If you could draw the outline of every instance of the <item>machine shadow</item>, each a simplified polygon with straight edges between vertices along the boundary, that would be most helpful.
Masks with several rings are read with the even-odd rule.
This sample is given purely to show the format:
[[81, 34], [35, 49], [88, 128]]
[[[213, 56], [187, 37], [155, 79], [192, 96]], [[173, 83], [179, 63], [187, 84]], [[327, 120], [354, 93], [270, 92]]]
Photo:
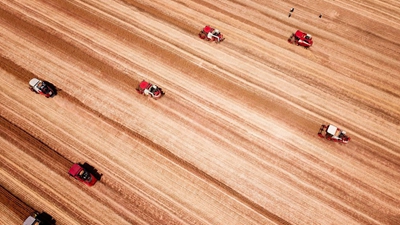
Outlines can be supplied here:
[[42, 212], [37, 214], [36, 219], [40, 220], [43, 224], [55, 225], [56, 223], [56, 221], [52, 216], [45, 212]]
[[82, 164], [82, 167], [90, 173], [99, 181], [100, 181], [102, 176], [104, 175], [102, 174], [101, 174], [92, 166], [86, 162]]
[[48, 81], [45, 81], [46, 85], [53, 91], [53, 96], [52, 94], [51, 98], [57, 95], [59, 90], [54, 84]]

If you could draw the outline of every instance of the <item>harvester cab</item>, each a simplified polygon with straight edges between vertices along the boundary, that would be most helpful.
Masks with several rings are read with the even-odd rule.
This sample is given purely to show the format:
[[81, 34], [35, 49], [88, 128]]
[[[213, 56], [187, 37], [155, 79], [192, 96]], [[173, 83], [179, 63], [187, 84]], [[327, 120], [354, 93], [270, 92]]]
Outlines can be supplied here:
[[221, 32], [217, 29], [214, 29], [212, 32], [213, 35], [218, 36], [220, 33]]
[[43, 81], [42, 81], [38, 79], [34, 78], [30, 80], [29, 83], [30, 87], [36, 92], [41, 92], [41, 88], [43, 87]]
[[155, 85], [151, 85], [149, 89], [150, 93], [155, 93], [153, 92], [157, 91], [158, 87]]

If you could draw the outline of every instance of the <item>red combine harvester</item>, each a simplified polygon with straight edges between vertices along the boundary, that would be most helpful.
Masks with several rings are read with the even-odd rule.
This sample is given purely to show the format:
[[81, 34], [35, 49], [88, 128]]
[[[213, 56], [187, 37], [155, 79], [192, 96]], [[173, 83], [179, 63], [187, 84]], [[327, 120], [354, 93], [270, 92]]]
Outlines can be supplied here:
[[297, 30], [296, 33], [293, 33], [288, 40], [288, 42], [294, 44], [302, 46], [307, 49], [307, 48], [311, 47], [313, 43], [312, 36], [306, 33], [299, 30]]
[[140, 94], [149, 95], [153, 98], [155, 99], [159, 99], [160, 98], [165, 94], [162, 90], [161, 88], [160, 88], [156, 85], [150, 83], [144, 80], [143, 80], [136, 89]]
[[213, 28], [208, 25], [207, 24], [199, 33], [199, 37], [208, 41], [215, 41], [217, 44], [225, 39], [218, 29]]
[[331, 140], [336, 142], [345, 143], [345, 144], [349, 142], [350, 139], [351, 138], [346, 135], [346, 132], [340, 129], [335, 126], [330, 124], [331, 125], [321, 125], [321, 127], [318, 133], [318, 135], [322, 138], [326, 138], [327, 140]]
[[69, 173], [69, 175], [82, 182], [89, 186], [93, 186], [97, 181], [93, 174], [89, 173], [86, 169], [84, 169], [80, 163], [75, 163], [70, 169], [68, 173]]
[[45, 81], [40, 80], [36, 78], [34, 78], [29, 81], [29, 87], [31, 91], [45, 96], [47, 98], [52, 97], [57, 93], [53, 89], [50, 84]]

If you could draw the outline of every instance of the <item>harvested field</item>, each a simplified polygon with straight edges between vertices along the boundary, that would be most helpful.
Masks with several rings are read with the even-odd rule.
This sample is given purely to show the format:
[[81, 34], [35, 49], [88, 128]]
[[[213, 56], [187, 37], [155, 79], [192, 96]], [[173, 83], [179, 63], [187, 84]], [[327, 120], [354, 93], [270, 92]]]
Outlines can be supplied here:
[[[393, 0], [348, 1], [344, 0], [311, 2], [306, 0], [272, 2], [256, 0], [245, 1], [177, 0], [168, 1], [118, 0], [27, 0], [9, 1], [0, 2], [0, 224], [21, 224], [29, 214], [35, 211], [46, 212], [60, 224], [174, 224], [241, 225], [262, 224], [309, 225], [351, 224], [400, 225], [400, 38], [400, 2]], [[91, 188], [68, 176], [68, 170], [74, 162], [88, 163], [102, 175], [100, 181]], [[320, 124], [332, 123], [345, 130], [352, 139], [347, 145], [320, 139], [317, 134]], [[34, 77], [49, 81], [57, 87], [58, 93], [53, 99], [34, 94], [28, 88], [28, 81]], [[159, 85], [167, 93], [161, 99], [155, 100], [137, 93], [135, 89], [143, 79]], [[308, 49], [289, 44], [286, 39], [298, 28], [313, 35], [314, 45]], [[219, 29], [227, 39], [218, 44], [200, 39], [197, 34], [207, 24]], [[294, 11], [287, 17], [292, 6]]]

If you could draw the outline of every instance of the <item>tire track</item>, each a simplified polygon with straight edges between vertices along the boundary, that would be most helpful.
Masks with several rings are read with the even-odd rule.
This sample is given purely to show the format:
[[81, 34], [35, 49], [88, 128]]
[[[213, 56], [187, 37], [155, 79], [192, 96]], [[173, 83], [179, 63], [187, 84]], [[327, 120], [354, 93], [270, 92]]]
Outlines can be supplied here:
[[[16, 215], [21, 221], [24, 221], [34, 210], [33, 208], [29, 206], [21, 199], [14, 195], [6, 189], [1, 185], [0, 186], [0, 204], [7, 207], [7, 209], [11, 210], [14, 214], [12, 216]], [[4, 224], [8, 223], [7, 219], [8, 215], [4, 215], [0, 218], [0, 222]]]
[[73, 163], [43, 142], [38, 139], [16, 125], [6, 119], [2, 116], [0, 116], [0, 137], [2, 137], [9, 142], [19, 148], [23, 151], [27, 153], [38, 161], [50, 168], [54, 171], [56, 171], [60, 174], [65, 173]]
[[[67, 176], [67, 172], [73, 162], [66, 158], [50, 147], [28, 133], [24, 130], [16, 126], [3, 117], [0, 117], [0, 136], [40, 162], [53, 171], [62, 176]], [[92, 193], [91, 197], [106, 205], [116, 213], [130, 223], [132, 224], [136, 223], [129, 216], [123, 213], [120, 208], [120, 205], [128, 206], [131, 212], [139, 213], [141, 218], [151, 224], [160, 224], [164, 221], [169, 221], [173, 224], [181, 224], [176, 222], [165, 212], [158, 212], [159, 215], [155, 218], [154, 203], [135, 193], [129, 193], [134, 196], [130, 201], [125, 200], [126, 195], [110, 183], [100, 182], [106, 185], [106, 188], [102, 188], [103, 193]], [[42, 188], [37, 193], [45, 199], [55, 199], [50, 193], [47, 193], [48, 188]], [[12, 165], [8, 165], [8, 174], [12, 174], [13, 177], [20, 177], [18, 172], [14, 170]], [[64, 201], [62, 201], [56, 206], [65, 208], [66, 211], [74, 207]], [[38, 185], [35, 181], [25, 178], [23, 183], [30, 187], [33, 187]], [[74, 217], [79, 218], [83, 221], [91, 223], [89, 220], [81, 215], [74, 213]], [[66, 97], [71, 100], [74, 97], [70, 97], [64, 91], [58, 98]], [[139, 205], [143, 208], [140, 211], [131, 205], [135, 206]], [[115, 183], [119, 183], [115, 179], [109, 178], [107, 179]], [[83, 184], [79, 182], [75, 182], [75, 186], [82, 186]], [[146, 211], [145, 205], [150, 205]], [[71, 206], [64, 206], [61, 204], [66, 204]], [[72, 178], [70, 182], [74, 182]], [[113, 199], [113, 202], [108, 201]]]
[[[111, 126], [128, 133], [128, 134], [165, 157], [184, 168], [192, 174], [207, 182], [212, 182], [212, 186], [231, 196], [241, 202], [245, 202], [245, 205], [258, 213], [273, 219], [277, 223], [288, 223], [292, 221], [285, 220], [261, 207], [260, 205], [255, 203], [255, 200], [247, 197], [239, 191], [235, 190], [235, 188], [225, 184], [223, 180], [211, 176], [205, 171], [201, 169], [196, 165], [192, 164], [187, 160], [179, 157], [165, 147], [136, 132], [119, 122], [109, 116], [105, 116], [101, 111], [95, 109], [91, 106], [86, 105], [67, 92], [62, 92], [59, 97], [63, 98], [92, 115], [99, 117]], [[367, 203], [370, 201], [360, 198], [346, 195], [343, 191], [343, 187], [336, 184], [331, 181], [321, 179], [322, 175], [318, 172], [309, 173], [306, 169], [304, 169], [299, 166], [295, 166], [297, 174], [307, 174], [305, 175], [296, 175], [300, 178], [310, 180], [308, 184], [312, 184], [313, 179], [316, 183], [312, 185], [318, 190], [330, 187], [329, 191], [320, 191], [314, 192], [310, 191], [309, 195], [321, 200], [325, 205], [329, 205], [333, 204], [337, 210], [342, 210], [342, 214], [350, 215], [358, 221], [362, 221], [365, 223], [371, 222], [369, 218], [379, 219], [381, 221], [385, 221], [377, 216], [377, 212], [368, 212], [367, 208], [360, 205]], [[88, 42], [82, 36], [76, 35], [79, 40], [84, 40], [80, 43], [74, 42], [71, 37], [65, 37], [64, 34], [71, 35], [54, 30], [49, 26], [37, 24], [34, 27], [39, 29], [38, 33], [33, 34], [38, 42], [43, 43], [41, 39], [51, 33], [50, 43], [54, 40], [58, 40], [56, 44], [52, 45], [47, 49], [56, 49], [66, 55], [74, 55], [76, 50], [78, 50], [78, 56], [74, 59], [89, 67], [92, 66], [101, 66], [105, 65], [104, 73], [116, 73], [116, 77], [110, 79], [120, 84], [129, 83], [126, 87], [133, 86], [137, 83], [134, 78], [128, 77], [124, 74], [111, 62], [99, 56], [83, 44]], [[196, 65], [185, 59], [175, 52], [166, 50], [158, 45], [164, 44], [160, 42], [154, 45], [149, 41], [136, 35], [133, 35], [123, 28], [119, 28], [118, 23], [111, 22], [107, 23], [107, 18], [95, 14], [90, 11], [89, 15], [81, 20], [86, 22], [88, 26], [95, 26], [95, 24], [89, 25], [89, 20], [93, 19], [99, 24], [113, 25], [111, 29], [116, 28], [120, 29], [117, 33], [124, 35], [128, 35], [129, 39], [138, 41], [142, 52], [146, 52], [145, 48], [160, 50], [160, 59], [163, 56], [171, 57], [168, 62], [178, 59], [177, 65], [185, 65], [189, 62], [189, 66], [185, 67], [182, 71], [192, 72], [192, 69], [196, 69], [195, 73], [200, 74], [205, 71], [207, 76], [211, 77], [215, 75], [204, 69], [198, 69]], [[387, 163], [382, 171], [388, 168], [398, 168], [398, 157], [393, 157], [393, 155], [387, 151], [380, 151], [383, 149], [378, 147], [376, 150], [371, 147], [364, 149], [363, 154], [367, 156], [367, 160], [362, 159], [362, 156], [354, 156], [354, 153], [346, 153], [350, 158], [355, 158], [368, 168], [374, 168], [378, 169], [379, 165], [383, 165]], [[385, 120], [394, 123], [396, 123], [390, 120], [398, 117], [397, 112], [385, 107], [381, 107], [371, 104], [372, 109], [366, 106], [370, 101], [365, 98], [360, 103], [356, 102], [359, 98], [348, 93], [340, 93], [341, 95], [334, 97], [343, 101], [347, 101], [350, 95], [354, 101], [362, 111], [373, 111], [373, 115], [383, 117], [381, 110], [385, 111], [389, 114], [384, 116]], [[180, 23], [175, 19], [176, 15], [169, 15], [161, 9], [154, 7], [138, 3], [139, 11], [147, 13], [152, 12], [153, 17], [169, 21], [168, 23], [181, 28], [183, 24], [190, 24], [190, 22]], [[227, 110], [222, 107], [218, 107], [208, 101], [203, 101], [197, 94], [194, 99], [203, 106], [207, 105], [216, 114], [226, 115], [226, 118], [231, 119], [236, 122], [238, 127], [250, 125], [250, 123]], [[29, 78], [34, 75], [28, 69], [24, 69], [15, 62], [3, 56], [0, 63], [6, 71], [24, 80]], [[57, 2], [53, 4], [45, 2], [56, 8], [62, 3], [62, 7], [67, 7], [70, 13], [75, 10], [81, 10], [77, 15], [81, 13], [87, 14], [87, 11], [82, 9], [77, 5], [69, 7], [72, 3]], [[383, 196], [380, 190], [371, 190], [368, 184], [363, 185], [358, 178], [357, 180], [353, 181], [357, 187], [362, 186], [361, 189], [375, 196]], [[331, 201], [330, 197], [321, 196], [328, 193], [332, 196], [337, 198], [350, 205], [353, 211], [349, 212], [345, 208], [340, 205], [335, 205], [338, 200]], [[22, 32], [29, 36], [30, 30], [27, 26], [37, 23], [23, 17], [18, 23], [24, 24], [27, 21], [27, 25]], [[205, 130], [211, 133], [219, 129], [224, 128], [223, 123], [227, 121], [220, 118], [216, 120], [218, 123], [211, 129]], [[278, 95], [285, 100], [298, 103], [300, 100], [293, 97], [288, 92]], [[299, 73], [299, 78], [292, 79], [298, 82], [309, 83], [315, 86], [314, 79], [307, 77], [302, 78]], [[12, 25], [14, 19], [22, 17], [22, 14], [10, 13], [4, 17]], [[188, 104], [176, 104], [179, 100], [166, 100], [164, 105], [164, 101], [161, 106], [166, 107], [167, 104], [174, 105], [184, 108]], [[339, 171], [334, 174], [346, 181], [350, 181], [352, 178], [346, 178], [349, 174], [344, 174]], [[327, 91], [333, 93], [337, 85], [332, 87], [328, 86], [320, 87], [321, 91]], [[133, 64], [126, 59], [114, 52], [108, 54], [118, 58], [119, 61], [124, 61]], [[291, 162], [277, 155], [273, 157], [283, 162], [284, 165], [290, 165]], [[304, 103], [298, 104], [314, 112], [316, 111], [311, 106]], [[396, 201], [384, 195], [385, 201], [392, 202], [389, 204], [396, 204]], [[95, 47], [105, 52], [108, 48], [97, 44]], [[193, 53], [192, 49], [191, 54], [206, 60], [207, 58], [200, 54]], [[302, 152], [288, 145], [284, 147], [296, 152]], [[373, 144], [379, 145], [386, 136], [385, 134], [382, 139], [378, 141], [374, 140]], [[59, 44], [64, 45], [70, 43], [67, 49], [58, 47]], [[290, 179], [282, 176], [281, 180], [291, 183]], [[251, 130], [259, 131], [258, 126], [250, 126]], [[239, 134], [233, 134], [247, 141], [246, 137]], [[251, 93], [244, 92], [247, 97], [253, 97]], [[173, 110], [169, 110], [170, 115], [177, 115]], [[363, 144], [356, 144], [354, 148], [363, 147]], [[299, 188], [299, 184], [293, 182], [293, 187]], [[325, 164], [319, 164], [323, 168], [330, 168]], [[241, 104], [244, 100], [236, 102], [232, 101], [235, 104]], [[142, 67], [137, 70], [152, 70]], [[393, 148], [387, 144], [381, 144], [391, 149]], [[160, 12], [165, 13], [160, 16], [156, 14]], [[302, 187], [303, 190], [311, 190], [306, 187]], [[312, 155], [302, 156], [307, 159]], [[306, 118], [297, 123], [302, 124]], [[18, 75], [19, 71], [23, 71], [21, 76]], [[312, 66], [306, 66], [303, 68], [312, 68]], [[371, 134], [367, 131], [362, 134]], [[285, 119], [285, 121], [294, 121], [289, 119]], [[186, 51], [184, 46], [181, 51]], [[257, 59], [256, 54], [254, 54], [254, 59]], [[285, 172], [285, 167], [280, 170]], [[278, 94], [279, 90], [273, 92]], [[238, 84], [232, 87], [241, 86]], [[260, 98], [255, 98], [254, 102]], [[373, 158], [378, 158], [375, 162]], [[238, 71], [233, 73], [237, 75]], [[157, 76], [155, 73], [151, 76]], [[199, 113], [193, 115], [193, 116], [201, 114]], [[395, 177], [396, 174], [390, 174]], [[353, 191], [352, 193], [361, 193]], [[285, 70], [277, 68], [281, 71]], [[233, 83], [233, 81], [225, 84]], [[379, 164], [375, 164], [378, 160]], [[251, 43], [252, 47], [255, 44]], [[88, 59], [86, 57], [93, 57]], [[277, 67], [281, 65], [276, 64]], [[360, 211], [361, 213], [355, 212]], [[140, 65], [135, 66], [140, 67]], [[291, 79], [286, 80], [291, 81]]]
[[112, 126], [117, 128], [122, 131], [128, 134], [138, 140], [146, 146], [158, 152], [158, 153], [193, 174], [197, 177], [205, 181], [225, 193], [235, 198], [248, 207], [261, 214], [278, 224], [288, 225], [292, 224], [287, 221], [272, 213], [235, 190], [221, 181], [208, 174], [194, 165], [179, 157], [164, 147], [152, 141], [148, 138], [128, 128], [122, 124], [115, 121], [92, 109], [78, 100], [64, 93], [64, 97], [69, 98], [71, 102], [94, 115]]
[[[2, 137], [10, 143], [16, 146], [28, 155], [34, 158], [39, 162], [43, 164], [48, 168], [60, 175], [67, 177], [67, 172], [73, 162], [61, 155], [44, 143], [5, 119], [1, 116], [0, 121], [0, 137]], [[139, 196], [136, 196], [136, 200], [131, 202], [126, 201], [121, 191], [106, 183], [100, 182], [106, 185], [101, 194], [97, 193], [92, 193], [90, 196], [96, 199], [104, 205], [106, 205], [122, 218], [123, 218], [131, 224], [135, 224], [136, 222], [121, 210], [119, 205], [124, 205], [129, 206], [130, 210], [137, 213], [150, 224], [160, 224], [164, 220], [158, 220], [154, 218], [154, 212], [148, 211], [141, 211], [131, 207], [132, 203], [136, 205], [141, 205], [148, 204], [146, 200]], [[36, 190], [39, 195], [46, 199], [56, 199], [49, 193], [47, 193], [48, 188], [43, 188], [42, 186], [41, 191]], [[14, 169], [12, 165], [8, 165], [6, 171], [14, 177], [20, 177], [20, 173], [15, 171], [22, 169], [18, 168]], [[23, 183], [29, 187], [39, 186], [33, 179], [24, 179]], [[61, 202], [56, 206], [65, 208], [68, 212], [72, 207], [74, 207], [64, 201], [56, 200]], [[83, 222], [92, 223], [86, 218], [79, 214], [74, 213], [74, 218], [80, 218]], [[75, 186], [80, 187], [84, 184], [75, 181]], [[158, 217], [160, 218], [166, 219], [169, 217], [165, 214]], [[74, 180], [70, 178], [70, 182], [74, 182]], [[70, 205], [71, 206], [65, 206], [62, 204]], [[108, 201], [113, 199], [113, 202]], [[174, 221], [170, 219], [169, 221]]]
[[[79, 60], [81, 60], [87, 57], [81, 57]], [[87, 62], [87, 64], [91, 64], [94, 62]], [[44, 36], [42, 33], [41, 36]], [[82, 54], [85, 55], [86, 56], [86, 54]], [[64, 42], [63, 44], [65, 44]], [[99, 63], [98, 61], [97, 63]], [[74, 50], [74, 52], [75, 52], [75, 51]], [[68, 53], [67, 52], [67, 54], [68, 54]], [[78, 53], [78, 55], [79, 55], [79, 54]], [[171, 156], [170, 155], [170, 157], [171, 157]]]
[[[364, 202], [357, 198], [348, 195], [346, 191], [354, 188], [349, 184], [357, 184], [358, 190], [365, 198], [374, 198], [374, 201], [381, 201], [394, 206], [399, 205], [398, 201], [380, 190], [378, 190], [346, 172], [340, 170], [336, 171], [335, 167], [317, 159], [311, 154], [297, 150], [296, 153], [302, 155], [302, 163], [298, 166], [292, 164], [292, 160], [299, 160], [295, 154], [289, 156], [287, 155], [283, 156], [269, 152], [263, 152], [264, 147], [262, 142], [248, 143], [247, 139], [239, 134], [234, 134], [228, 140], [235, 140], [239, 142], [243, 145], [251, 146], [252, 150], [247, 151], [258, 152], [253, 155], [249, 154], [245, 156], [251, 163], [259, 165], [278, 177], [280, 177], [284, 182], [305, 192], [314, 197], [339, 210], [344, 214], [347, 214], [363, 224], [371, 223], [371, 220], [362, 216], [371, 208], [363, 206]], [[210, 133], [218, 131], [221, 134], [225, 127], [222, 125], [230, 122], [218, 120], [219, 121], [210, 121], [213, 125], [206, 128]], [[265, 164], [269, 164], [267, 160], [279, 161], [282, 168], [291, 168], [286, 170], [274, 168], [270, 165], [265, 167]], [[235, 116], [221, 108], [212, 111], [222, 111], [224, 115], [229, 115], [234, 118]], [[289, 173], [302, 178], [302, 182], [300, 183], [289, 175]], [[285, 148], [298, 148], [290, 143], [284, 143]], [[325, 180], [327, 174], [336, 175], [330, 180]], [[201, 117], [207, 113], [199, 111], [196, 118]], [[241, 123], [252, 126], [239, 118], [235, 119]], [[303, 169], [303, 164], [314, 165]], [[260, 159], [254, 158], [261, 154], [264, 156]], [[367, 164], [372, 168], [377, 167], [372, 164]], [[229, 146], [230, 149], [235, 149], [235, 146]], [[283, 146], [272, 146], [277, 149]], [[400, 165], [396, 166], [394, 158], [393, 162], [396, 167], [400, 167]], [[166, 115], [173, 116], [171, 112]], [[238, 149], [238, 154], [243, 155]], [[168, 109], [163, 110], [165, 114]], [[387, 173], [383, 169], [382, 173]], [[173, 103], [179, 105], [179, 102]], [[227, 140], [225, 144], [229, 145]], [[194, 103], [194, 99], [190, 100]], [[378, 167], [374, 169], [380, 170]], [[313, 172], [309, 172], [310, 168]], [[396, 179], [396, 175], [392, 178]], [[387, 159], [382, 160], [387, 162]], [[324, 192], [319, 191], [324, 189]], [[194, 121], [187, 121], [188, 123]], [[366, 163], [364, 158], [363, 162]], [[370, 195], [375, 197], [367, 196]]]

